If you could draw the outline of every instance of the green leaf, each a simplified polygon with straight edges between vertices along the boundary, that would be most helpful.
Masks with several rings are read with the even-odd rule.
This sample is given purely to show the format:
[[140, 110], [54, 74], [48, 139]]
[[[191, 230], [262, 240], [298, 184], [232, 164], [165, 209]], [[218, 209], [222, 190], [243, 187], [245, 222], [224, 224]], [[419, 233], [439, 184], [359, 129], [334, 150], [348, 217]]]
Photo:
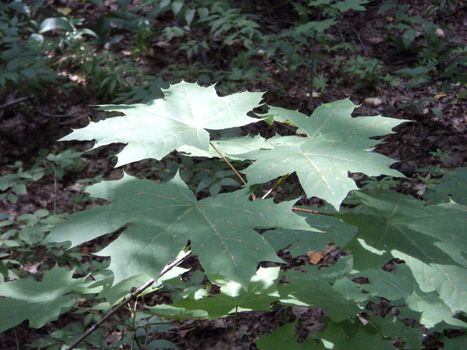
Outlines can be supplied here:
[[421, 349], [421, 338], [422, 334], [415, 328], [410, 327], [403, 324], [403, 322], [396, 317], [388, 315], [384, 317], [369, 317], [367, 321], [369, 322], [371, 326], [376, 327], [383, 336], [392, 338], [395, 342], [396, 339], [404, 344], [403, 349]]
[[432, 328], [439, 323], [444, 322], [450, 325], [467, 328], [467, 323], [453, 317], [452, 312], [448, 306], [442, 301], [436, 293], [424, 293], [419, 290], [415, 290], [410, 296], [405, 299], [407, 305], [410, 309], [421, 313], [419, 320], [419, 322], [428, 328]]
[[324, 331], [317, 334], [326, 349], [341, 350], [357, 349], [380, 350], [394, 350], [391, 339], [385, 339], [372, 324], [368, 324], [364, 327], [359, 320], [348, 320], [340, 323], [329, 322]]
[[452, 313], [463, 312], [467, 313], [467, 290], [466, 286], [467, 280], [467, 269], [459, 266], [452, 265], [426, 264], [415, 258], [399, 252], [393, 252], [394, 256], [405, 261], [411, 270], [419, 286], [420, 290], [426, 293], [437, 292], [440, 298], [450, 309]]
[[270, 335], [264, 335], [259, 338], [257, 345], [260, 350], [280, 350], [284, 349], [297, 350], [316, 349], [318, 344], [315, 340], [309, 339], [301, 343], [297, 342], [297, 337], [295, 333], [295, 329], [297, 325], [297, 321], [292, 323], [288, 323], [278, 328]]
[[245, 285], [255, 273], [257, 264], [261, 261], [274, 261], [281, 262], [268, 242], [252, 228], [295, 228], [303, 230], [312, 230], [303, 217], [292, 213], [292, 202], [283, 202], [275, 205], [272, 200], [263, 200], [249, 201], [246, 190], [224, 194], [198, 201], [178, 175], [168, 183], [160, 184], [126, 175], [121, 180], [107, 181], [91, 186], [89, 190], [91, 196], [108, 200], [112, 204], [91, 209], [69, 216], [67, 222], [55, 226], [47, 241], [71, 241], [74, 246], [114, 231], [127, 224], [129, 228], [117, 239], [98, 254], [111, 257], [110, 269], [115, 273], [115, 283], [141, 273], [154, 277], [190, 241], [193, 254], [198, 256], [208, 276], [220, 275]]
[[345, 223], [334, 217], [319, 215], [315, 215], [311, 218], [309, 214], [306, 221], [319, 231], [315, 232], [292, 230], [274, 230], [266, 232], [264, 236], [276, 251], [287, 247], [293, 257], [303, 255], [310, 251], [321, 251], [325, 249], [328, 243], [333, 242], [339, 246], [344, 246], [350, 242], [356, 233], [356, 227]]
[[106, 112], [123, 112], [124, 116], [112, 117], [96, 123], [92, 122], [84, 128], [75, 130], [70, 134], [61, 139], [62, 141], [75, 140], [97, 140], [93, 148], [115, 143], [126, 143], [125, 147], [118, 155], [118, 166], [149, 158], [161, 159], [176, 148], [186, 145], [208, 150], [209, 142], [209, 133], [204, 129], [218, 130], [246, 125], [252, 123], [258, 122], [259, 119], [248, 117], [247, 113], [258, 106], [262, 97], [262, 93], [256, 92], [244, 92], [222, 97], [218, 96], [214, 86], [204, 87], [192, 83], [182, 82], [163, 90], [164, 98], [154, 100], [146, 104], [120, 105], [105, 105], [100, 107]]
[[32, 279], [23, 279], [7, 283], [0, 284], [0, 296], [6, 297], [0, 300], [0, 333], [17, 325], [25, 320], [29, 320], [29, 326], [36, 328], [40, 328], [49, 322], [57, 319], [60, 314], [68, 310], [75, 302], [73, 298], [67, 294], [82, 283], [84, 279], [72, 279], [73, 272], [56, 266], [52, 270], [45, 272], [41, 282], [37, 282]]
[[325, 280], [333, 281], [337, 279], [341, 278], [347, 275], [352, 271], [353, 265], [353, 256], [342, 256], [336, 263], [326, 267], [324, 266], [309, 266], [307, 271], [307, 275], [311, 278], [317, 278]]
[[408, 48], [417, 36], [417, 34], [416, 30], [410, 28], [406, 30], [405, 30], [402, 36], [402, 40], [403, 44], [406, 48]]
[[346, 300], [358, 302], [363, 302], [369, 299], [369, 294], [364, 294], [362, 288], [351, 280], [347, 278], [343, 278], [338, 280], [334, 283], [333, 288], [341, 294]]
[[200, 319], [208, 319], [208, 312], [204, 310], [193, 309], [186, 309], [182, 307], [178, 307], [165, 304], [161, 304], [163, 305], [158, 305], [154, 307], [148, 309], [155, 315], [171, 320], [181, 321], [185, 320]]
[[[246, 289], [234, 281], [218, 279], [214, 282], [221, 286], [220, 293], [212, 296], [204, 295], [200, 298], [196, 293], [172, 305], [179, 310], [183, 310], [184, 313], [198, 312], [198, 315], [212, 319], [222, 317], [232, 313], [255, 310], [270, 311], [272, 303], [279, 300], [279, 294], [277, 290], [277, 286], [279, 274], [279, 267], [264, 268], [260, 267], [256, 273], [251, 279]], [[160, 309], [164, 310], [165, 306], [158, 305], [149, 309], [158, 316]]]
[[389, 300], [399, 300], [409, 296], [413, 291], [413, 279], [412, 275], [407, 267], [403, 265], [398, 265], [396, 272], [386, 272], [382, 270], [370, 269], [357, 274], [360, 276], [368, 277], [369, 284], [364, 284], [360, 287], [374, 296], [383, 297]]
[[459, 168], [445, 173], [441, 183], [437, 185], [432, 189], [428, 191], [427, 195], [425, 198], [429, 200], [445, 200], [449, 197], [459, 204], [467, 205], [467, 168]]
[[276, 116], [277, 121], [290, 121], [298, 127], [298, 131], [306, 137], [290, 136], [270, 139], [269, 141], [275, 146], [274, 150], [262, 150], [250, 153], [250, 158], [257, 160], [245, 170], [250, 184], [263, 183], [288, 173], [296, 172], [302, 186], [308, 197], [315, 196], [325, 200], [331, 204], [337, 209], [350, 190], [357, 188], [353, 180], [349, 178], [348, 172], [362, 172], [371, 176], [383, 174], [394, 176], [404, 176], [397, 171], [389, 168], [393, 160], [382, 155], [368, 151], [379, 142], [369, 138], [390, 133], [393, 128], [405, 121], [381, 117], [366, 117], [352, 118], [351, 114], [356, 106], [348, 99], [322, 105], [316, 109], [310, 117], [298, 112], [276, 107], [271, 108], [268, 114]]
[[287, 279], [288, 283], [279, 287], [281, 302], [298, 305], [300, 302], [310, 306], [324, 308], [327, 314], [333, 321], [338, 322], [354, 317], [360, 310], [356, 303], [348, 300], [335, 289], [332, 286], [328, 281], [318, 278], [311, 277], [308, 273], [298, 272], [290, 272], [285, 275]]
[[421, 201], [396, 193], [388, 191], [378, 191], [371, 195], [362, 191], [354, 192], [354, 194], [363, 205], [365, 210], [354, 213], [342, 213], [337, 216], [347, 222], [358, 226], [359, 231], [356, 237], [347, 247], [354, 253], [356, 268], [363, 269], [382, 265], [392, 258], [390, 252], [396, 250], [427, 263], [448, 264], [453, 263], [453, 258], [443, 250], [442, 244], [447, 243], [453, 245], [461, 251], [467, 252], [467, 238], [463, 233], [466, 223], [467, 208], [452, 202], [435, 205], [426, 205]]
[[[275, 147], [259, 136], [252, 137], [237, 137], [235, 138], [216, 140], [210, 142], [227, 157], [231, 159], [235, 159], [242, 160], [246, 158], [241, 155], [254, 151], [262, 149], [272, 149]], [[220, 156], [210, 144], [208, 151], [191, 146], [182, 146], [176, 150], [192, 157], [197, 157], [220, 158]]]
[[336, 8], [342, 12], [345, 12], [350, 10], [361, 11], [365, 11], [365, 7], [361, 5], [364, 5], [368, 3], [368, 0], [345, 0], [337, 3], [332, 6]]
[[301, 25], [296, 28], [295, 27], [294, 33], [296, 33], [296, 35], [305, 35], [310, 34], [309, 31], [323, 32], [331, 27], [336, 23], [335, 19], [325, 19], [327, 20], [317, 21], [312, 21], [305, 24]]
[[455, 350], [462, 349], [465, 345], [467, 342], [467, 333], [465, 333], [452, 338], [443, 337], [443, 341], [444, 347], [443, 345], [443, 350]]
[[66, 17], [57, 17], [53, 18], [48, 18], [41, 22], [40, 26], [39, 27], [39, 32], [40, 34], [53, 30], [63, 30], [68, 32], [72, 32], [76, 29], [74, 27]]

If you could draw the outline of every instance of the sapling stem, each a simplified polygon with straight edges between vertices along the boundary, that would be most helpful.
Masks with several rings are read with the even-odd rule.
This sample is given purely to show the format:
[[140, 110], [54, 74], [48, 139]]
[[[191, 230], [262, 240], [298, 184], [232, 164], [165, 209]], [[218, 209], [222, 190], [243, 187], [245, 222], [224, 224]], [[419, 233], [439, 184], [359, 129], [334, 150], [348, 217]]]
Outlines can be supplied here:
[[[110, 311], [91, 327], [71, 345], [66, 349], [69, 350], [74, 349], [105, 322], [109, 318], [113, 315], [123, 307], [133, 300], [134, 300], [143, 292], [155, 283], [155, 279], [152, 278], [147, 281], [141, 286], [131, 293], [129, 297], [123, 300], [115, 307]], [[190, 255], [192, 251], [187, 251], [180, 257], [169, 264], [163, 269], [159, 275], [159, 278], [164, 275], [173, 268], [178, 265]]]

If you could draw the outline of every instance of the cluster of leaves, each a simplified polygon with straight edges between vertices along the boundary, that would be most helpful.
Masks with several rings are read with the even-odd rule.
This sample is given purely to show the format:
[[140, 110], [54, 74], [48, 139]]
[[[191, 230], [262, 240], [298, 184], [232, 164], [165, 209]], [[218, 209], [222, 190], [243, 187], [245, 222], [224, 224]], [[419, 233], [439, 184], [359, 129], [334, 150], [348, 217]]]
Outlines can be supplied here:
[[1, 51], [0, 58], [0, 92], [6, 88], [21, 86], [26, 86], [34, 88], [40, 87], [42, 83], [49, 83], [54, 81], [56, 77], [54, 73], [49, 67], [47, 58], [42, 55], [43, 51], [42, 38], [38, 35], [34, 35], [36, 31], [36, 25], [32, 18], [34, 14], [33, 9], [20, 1], [15, 1], [8, 4], [4, 3], [0, 4], [0, 47]]
[[[348, 81], [358, 90], [376, 90], [386, 83], [398, 84], [398, 80], [390, 75], [381, 76], [385, 70], [381, 61], [374, 57], [365, 57], [358, 54], [353, 45], [337, 35], [337, 27], [344, 14], [350, 11], [363, 12], [368, 0], [345, 0], [293, 1], [288, 4], [276, 4], [279, 10], [283, 7], [296, 14], [296, 20], [286, 25], [265, 25], [257, 14], [249, 13], [229, 1], [200, 0], [187, 2], [175, 0], [131, 2], [118, 0], [115, 8], [105, 11], [89, 29], [81, 18], [73, 18], [73, 10], [67, 7], [54, 11], [45, 11], [50, 17], [43, 18], [39, 13], [40, 0], [33, 6], [17, 1], [1, 6], [2, 45], [5, 51], [0, 58], [6, 70], [0, 76], [0, 83], [19, 88], [24, 81], [37, 82], [36, 87], [58, 76], [68, 76], [106, 100], [119, 103], [147, 102], [152, 98], [162, 96], [161, 88], [167, 88], [163, 80], [174, 81], [187, 78], [206, 83], [222, 81], [225, 91], [232, 91], [252, 81], [265, 81], [278, 72], [295, 75], [307, 74], [311, 81], [310, 91], [325, 91], [328, 81], [326, 63], [333, 60], [328, 53], [356, 52], [353, 58], [338, 63]], [[394, 20], [387, 26], [388, 39], [397, 46], [402, 54], [416, 56], [416, 66], [393, 72], [403, 79], [409, 80], [409, 86], [420, 86], [440, 74], [447, 82], [443, 88], [448, 89], [451, 82], [464, 82], [465, 48], [448, 42], [440, 27], [424, 18], [410, 15], [409, 6], [384, 1], [378, 13]], [[176, 62], [166, 62], [157, 75], [149, 72], [141, 64], [141, 57], [159, 58], [158, 47], [172, 47], [171, 52], [178, 53]], [[128, 40], [132, 44], [127, 55], [121, 55], [120, 45]], [[92, 1], [97, 6], [104, 5], [103, 1]], [[436, 9], [441, 10], [449, 6], [441, 4]], [[164, 26], [157, 31], [159, 22], [164, 22]], [[264, 62], [274, 62], [272, 68]], [[61, 57], [51, 61], [50, 56]]]
[[[423, 334], [448, 329], [465, 330], [467, 262], [465, 257], [467, 246], [463, 232], [467, 210], [464, 196], [450, 185], [465, 177], [465, 168], [434, 190], [430, 203], [378, 188], [359, 190], [349, 174], [359, 172], [372, 176], [385, 175], [399, 177], [403, 175], [390, 167], [394, 160], [371, 151], [379, 142], [373, 137], [387, 134], [404, 121], [379, 116], [351, 118], [356, 106], [348, 99], [322, 105], [309, 116], [296, 111], [269, 106], [266, 114], [256, 115], [251, 112], [261, 105], [262, 93], [245, 92], [219, 97], [214, 87], [181, 82], [163, 91], [164, 97], [145, 104], [103, 105], [100, 109], [121, 114], [75, 130], [61, 140], [96, 140], [94, 148], [116, 143], [126, 144], [118, 154], [117, 167], [147, 159], [162, 160], [174, 153], [192, 160], [183, 163], [185, 168], [203, 166], [203, 162], [227, 162], [246, 175], [247, 183], [221, 182], [218, 188], [197, 197], [189, 187], [196, 187], [199, 193], [213, 182], [205, 177], [184, 176], [188, 185], [177, 172], [168, 182], [158, 182], [125, 174], [121, 179], [101, 182], [86, 188], [92, 197], [106, 200], [106, 204], [69, 215], [59, 223], [43, 222], [51, 232], [41, 243], [42, 232], [34, 242], [48, 246], [63, 242], [75, 247], [118, 231], [120, 235], [95, 255], [111, 258], [104, 263], [86, 266], [75, 279], [73, 272], [58, 266], [44, 273], [40, 282], [24, 278], [0, 284], [0, 331], [4, 331], [28, 319], [30, 327], [40, 328], [68, 310], [92, 315], [108, 309], [125, 297], [131, 288], [151, 279], [158, 280], [146, 293], [163, 290], [171, 293], [171, 304], [131, 307], [132, 319], [121, 342], [164, 347], [171, 345], [154, 339], [154, 332], [162, 332], [171, 325], [159, 320], [213, 319], [251, 310], [270, 311], [274, 305], [325, 309], [325, 328], [312, 334], [303, 343], [295, 340], [294, 322], [259, 340], [259, 349], [270, 349], [281, 342], [300, 348], [338, 349], [361, 348], [370, 344], [374, 348], [420, 348]], [[331, 205], [320, 208], [303, 207], [296, 199], [277, 203], [270, 199], [258, 199], [271, 185], [270, 181], [279, 178], [277, 185], [290, 173], [295, 173], [307, 197], [317, 197]], [[344, 248], [348, 253], [329, 266], [309, 266], [302, 270], [282, 269], [284, 262], [276, 253], [285, 249], [294, 257], [312, 252], [323, 252], [329, 244]], [[229, 129], [265, 121], [293, 125], [296, 129], [296, 134], [267, 138], [243, 136], [229, 137]], [[198, 257], [203, 270], [193, 272], [190, 279], [180, 277], [187, 269], [174, 267], [160, 279], [159, 274], [184, 251]], [[83, 328], [74, 323], [58, 331], [59, 345], [69, 345]], [[384, 317], [370, 306], [382, 303], [392, 305], [398, 312]], [[453, 347], [465, 340], [464, 336], [443, 339], [446, 348]], [[105, 347], [103, 336], [86, 339], [88, 346]], [[353, 208], [341, 205], [350, 192]], [[228, 173], [215, 171], [215, 176], [225, 178]], [[43, 344], [51, 349], [58, 344], [50, 341]], [[86, 317], [85, 325], [96, 319]], [[45, 212], [35, 215], [40, 221]]]
[[[416, 66], [404, 69], [396, 72], [405, 78], [410, 78], [408, 87], [414, 87], [422, 85], [430, 81], [433, 77], [438, 75], [447, 80], [448, 84], [444, 84], [443, 90], [446, 90], [451, 82], [456, 82], [465, 83], [467, 77], [464, 70], [466, 64], [465, 57], [466, 45], [457, 45], [449, 42], [446, 38], [445, 32], [436, 24], [420, 16], [411, 15], [409, 5], [405, 4], [398, 4], [394, 2], [389, 2], [382, 5], [379, 11], [381, 14], [390, 15], [393, 22], [387, 27], [390, 31], [392, 40], [396, 45], [397, 50], [409, 56], [415, 56], [416, 60]], [[442, 9], [448, 7], [446, 5], [440, 5], [438, 9]]]

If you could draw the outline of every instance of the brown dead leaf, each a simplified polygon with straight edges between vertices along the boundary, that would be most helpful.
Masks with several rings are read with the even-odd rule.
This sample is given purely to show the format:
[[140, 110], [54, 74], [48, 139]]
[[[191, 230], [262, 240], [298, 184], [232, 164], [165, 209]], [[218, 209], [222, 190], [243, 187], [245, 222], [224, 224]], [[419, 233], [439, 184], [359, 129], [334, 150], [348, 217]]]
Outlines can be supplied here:
[[435, 99], [438, 100], [442, 99], [442, 98], [447, 96], [447, 94], [442, 92], [439, 93], [438, 92], [435, 96]]
[[315, 252], [316, 251], [310, 251], [307, 253], [308, 259], [310, 264], [315, 265], [316, 265], [323, 259], [324, 255], [324, 253], [319, 251]]

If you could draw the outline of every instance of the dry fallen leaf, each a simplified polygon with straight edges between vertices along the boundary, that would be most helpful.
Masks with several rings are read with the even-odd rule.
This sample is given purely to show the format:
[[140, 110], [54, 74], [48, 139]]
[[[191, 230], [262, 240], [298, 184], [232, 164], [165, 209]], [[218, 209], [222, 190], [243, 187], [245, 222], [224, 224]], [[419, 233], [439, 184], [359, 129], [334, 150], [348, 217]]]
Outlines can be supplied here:
[[370, 98], [365, 98], [364, 103], [368, 105], [377, 107], [383, 103], [382, 99], [378, 97], [368, 97]]
[[444, 31], [440, 28], [437, 28], [436, 31], [436, 35], [441, 38], [444, 38], [446, 36]]
[[445, 93], [440, 92], [442, 93], [438, 93], [435, 95], [435, 99], [438, 100], [440, 100], [442, 98], [447, 96], [447, 94]]
[[58, 10], [56, 11], [62, 14], [62, 15], [67, 16], [72, 12], [72, 9], [68, 7], [59, 7], [55, 10]]
[[310, 264], [315, 265], [319, 263], [322, 260], [324, 256], [323, 252], [317, 251], [309, 251], [307, 254]]

